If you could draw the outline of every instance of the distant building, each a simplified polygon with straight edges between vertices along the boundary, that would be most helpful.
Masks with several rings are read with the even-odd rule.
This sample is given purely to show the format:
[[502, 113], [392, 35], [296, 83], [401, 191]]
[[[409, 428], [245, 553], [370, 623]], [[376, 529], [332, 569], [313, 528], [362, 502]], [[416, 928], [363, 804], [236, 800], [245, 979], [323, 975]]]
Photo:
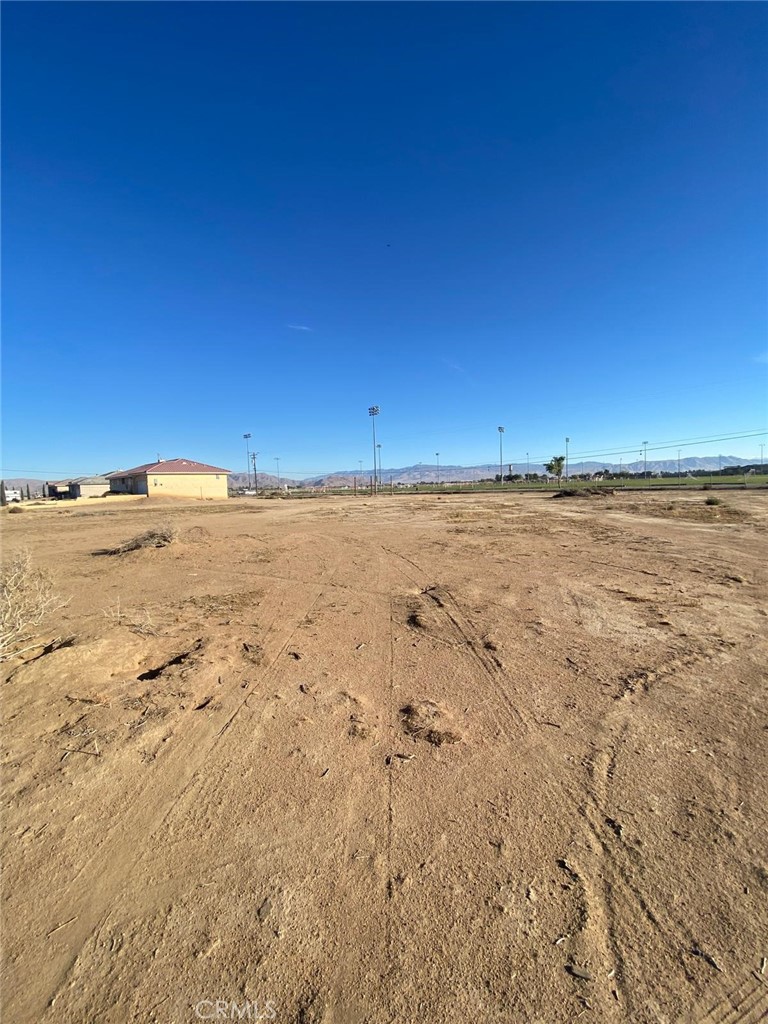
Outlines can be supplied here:
[[92, 476], [54, 482], [45, 482], [49, 497], [64, 499], [72, 499], [92, 497], [102, 497], [110, 492], [110, 482], [107, 476]]
[[228, 470], [184, 459], [157, 460], [128, 470], [119, 470], [107, 475], [112, 492], [153, 496], [171, 496], [201, 498], [228, 498]]

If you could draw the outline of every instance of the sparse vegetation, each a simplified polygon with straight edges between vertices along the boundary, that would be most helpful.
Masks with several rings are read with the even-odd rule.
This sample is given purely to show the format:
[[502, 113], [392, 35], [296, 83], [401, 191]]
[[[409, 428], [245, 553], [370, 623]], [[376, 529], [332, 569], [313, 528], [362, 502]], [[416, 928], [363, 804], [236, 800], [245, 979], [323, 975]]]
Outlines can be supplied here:
[[28, 551], [22, 551], [13, 557], [0, 571], [0, 663], [40, 645], [33, 642], [38, 628], [47, 616], [67, 603], [56, 594], [52, 575], [45, 570], [34, 568]]
[[708, 496], [705, 500], [705, 504], [709, 506], [714, 506], [721, 505], [723, 501], [719, 498], [714, 496]]
[[13, 505], [9, 510], [8, 514], [16, 514], [24, 512], [24, 508], [20, 505]]
[[117, 625], [125, 626], [133, 633], [144, 636], [160, 636], [161, 634], [157, 626], [154, 622], [151, 613], [147, 607], [132, 610], [122, 609], [119, 597], [115, 606], [104, 611], [105, 618]]
[[101, 553], [113, 555], [119, 555], [144, 548], [157, 547], [163, 547], [175, 542], [178, 538], [178, 529], [173, 523], [167, 522], [134, 537], [111, 549], [107, 549]]

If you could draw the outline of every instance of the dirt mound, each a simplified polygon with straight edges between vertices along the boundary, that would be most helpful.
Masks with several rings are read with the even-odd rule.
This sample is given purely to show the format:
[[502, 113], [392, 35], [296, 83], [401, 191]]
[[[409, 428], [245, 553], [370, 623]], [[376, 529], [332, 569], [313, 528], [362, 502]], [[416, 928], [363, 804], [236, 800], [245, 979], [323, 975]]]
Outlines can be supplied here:
[[401, 721], [404, 731], [415, 739], [423, 740], [435, 746], [440, 746], [444, 743], [454, 743], [460, 741], [461, 735], [444, 727], [445, 714], [434, 702], [426, 700], [413, 704], [408, 704], [400, 709]]
[[601, 498], [614, 495], [615, 491], [611, 488], [587, 487], [574, 487], [570, 488], [563, 488], [551, 496], [555, 499], [562, 498], [590, 498], [597, 497]]
[[211, 538], [211, 533], [207, 528], [200, 526], [194, 526], [184, 531], [181, 537], [182, 540], [189, 543], [203, 543]]

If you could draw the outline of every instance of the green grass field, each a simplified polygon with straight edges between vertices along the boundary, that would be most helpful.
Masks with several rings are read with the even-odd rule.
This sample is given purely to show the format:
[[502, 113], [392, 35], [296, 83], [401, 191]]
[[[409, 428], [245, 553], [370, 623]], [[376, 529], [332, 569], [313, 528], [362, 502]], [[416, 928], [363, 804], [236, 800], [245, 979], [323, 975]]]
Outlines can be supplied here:
[[[744, 489], [745, 477], [715, 473], [701, 477], [691, 478], [684, 476], [679, 480], [675, 477], [650, 477], [646, 480], [640, 479], [631, 479], [596, 481], [562, 480], [561, 487], [596, 487], [612, 489], [616, 491], [631, 490], [679, 490]], [[381, 494], [416, 493], [507, 493], [539, 491], [554, 492], [559, 489], [558, 484], [546, 484], [542, 482], [514, 483], [468, 482], [432, 484], [421, 484], [406, 486], [390, 485], [389, 480], [384, 480], [380, 488]], [[322, 494], [348, 495], [354, 493], [353, 488], [331, 488], [316, 491], [297, 488], [290, 491], [294, 497]], [[768, 473], [746, 477], [746, 488], [750, 489], [768, 486]], [[363, 495], [370, 494], [370, 487], [358, 487], [357, 493]]]

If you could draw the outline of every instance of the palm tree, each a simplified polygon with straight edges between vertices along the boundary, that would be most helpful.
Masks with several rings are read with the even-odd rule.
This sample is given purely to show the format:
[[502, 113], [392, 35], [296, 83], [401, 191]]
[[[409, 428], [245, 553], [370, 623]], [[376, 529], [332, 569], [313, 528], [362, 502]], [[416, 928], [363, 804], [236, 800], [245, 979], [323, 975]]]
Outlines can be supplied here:
[[557, 477], [559, 487], [560, 485], [565, 462], [565, 455], [555, 456], [544, 467], [548, 473]]

